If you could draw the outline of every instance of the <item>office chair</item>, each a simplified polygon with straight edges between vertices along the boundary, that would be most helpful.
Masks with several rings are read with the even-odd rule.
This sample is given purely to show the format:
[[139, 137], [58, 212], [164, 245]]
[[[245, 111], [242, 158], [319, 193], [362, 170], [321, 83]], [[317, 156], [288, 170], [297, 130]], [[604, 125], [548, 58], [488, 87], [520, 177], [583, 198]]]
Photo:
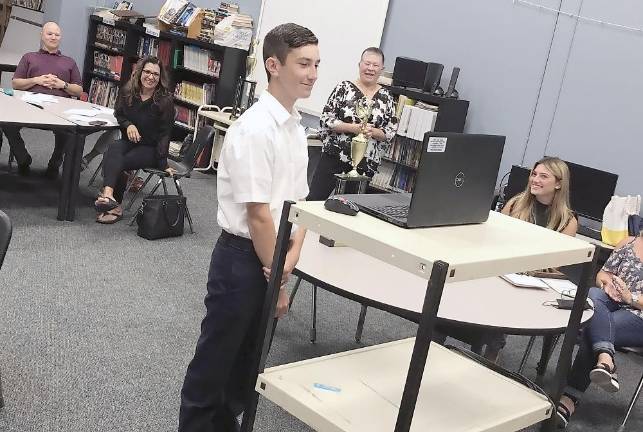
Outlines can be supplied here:
[[[9, 218], [4, 212], [0, 211], [0, 270], [2, 267], [3, 261], [11, 239], [12, 233], [12, 229], [11, 222]], [[2, 390], [2, 386], [1, 373], [0, 376], [0, 408], [4, 407], [4, 402]]]
[[[178, 195], [183, 196], [183, 192], [180, 184], [179, 179], [190, 176], [200, 154], [207, 145], [212, 145], [215, 135], [215, 129], [211, 126], [205, 125], [200, 127], [195, 137], [186, 150], [182, 159], [178, 162], [168, 158], [168, 165], [177, 171], [172, 177]], [[149, 196], [153, 195], [159, 186], [163, 186], [164, 193], [167, 194], [167, 187], [165, 179], [171, 176], [163, 170], [151, 168], [142, 169], [148, 176], [139, 190], [133, 196], [125, 209], [129, 210], [139, 194], [146, 186], [153, 176], [158, 176], [159, 179], [156, 185], [148, 195]], [[194, 233], [192, 219], [186, 204], [186, 214], [190, 227], [191, 232]], [[129, 224], [132, 225], [136, 217], [136, 213]]]

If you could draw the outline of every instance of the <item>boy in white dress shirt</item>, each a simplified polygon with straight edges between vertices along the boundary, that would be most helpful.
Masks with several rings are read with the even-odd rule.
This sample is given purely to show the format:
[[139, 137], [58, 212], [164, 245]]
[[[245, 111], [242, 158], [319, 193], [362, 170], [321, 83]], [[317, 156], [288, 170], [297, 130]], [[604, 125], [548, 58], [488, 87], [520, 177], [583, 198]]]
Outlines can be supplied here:
[[[201, 324], [201, 332], [193, 359], [188, 367], [181, 394], [179, 432], [225, 432], [238, 430], [237, 416], [253, 390], [247, 378], [252, 374], [251, 357], [257, 338], [257, 328], [265, 295], [282, 207], [285, 200], [304, 200], [308, 193], [307, 176], [307, 144], [299, 113], [293, 108], [297, 99], [309, 97], [317, 76], [319, 54], [316, 36], [307, 28], [291, 23], [277, 26], [266, 35], [263, 48], [264, 65], [268, 76], [268, 86], [257, 102], [228, 129], [219, 162], [217, 184], [218, 208], [217, 221], [222, 231], [212, 254], [205, 299], [206, 315]], [[283, 284], [296, 265], [306, 231], [298, 229], [293, 232], [285, 263]], [[282, 285], [279, 295], [276, 316], [281, 318], [288, 310], [288, 296]]]

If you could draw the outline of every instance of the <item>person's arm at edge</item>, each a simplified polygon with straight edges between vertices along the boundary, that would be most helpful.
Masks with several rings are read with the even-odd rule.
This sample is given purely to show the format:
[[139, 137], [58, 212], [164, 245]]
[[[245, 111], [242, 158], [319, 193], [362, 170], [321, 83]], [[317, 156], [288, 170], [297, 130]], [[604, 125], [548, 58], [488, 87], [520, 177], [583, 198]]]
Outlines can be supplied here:
[[267, 268], [271, 268], [276, 241], [276, 234], [272, 217], [270, 211], [269, 203], [256, 203], [246, 203], [247, 215], [247, 219], [250, 236], [256, 253], [263, 266]]
[[[251, 239], [256, 253], [263, 266], [266, 277], [270, 274], [269, 270], [272, 266], [272, 260], [274, 253], [276, 242], [276, 234], [268, 203], [246, 203], [247, 215], [247, 221]], [[280, 290], [275, 312], [275, 317], [280, 318], [286, 314], [288, 310], [289, 298], [284, 286], [289, 274], [296, 263], [296, 259], [293, 263], [289, 248], [286, 258], [286, 263], [282, 277]], [[297, 250], [297, 260], [301, 245]], [[288, 268], [291, 264], [292, 268]]]
[[574, 237], [576, 236], [578, 227], [578, 222], [576, 217], [572, 216], [567, 225], [561, 232], [561, 233]]

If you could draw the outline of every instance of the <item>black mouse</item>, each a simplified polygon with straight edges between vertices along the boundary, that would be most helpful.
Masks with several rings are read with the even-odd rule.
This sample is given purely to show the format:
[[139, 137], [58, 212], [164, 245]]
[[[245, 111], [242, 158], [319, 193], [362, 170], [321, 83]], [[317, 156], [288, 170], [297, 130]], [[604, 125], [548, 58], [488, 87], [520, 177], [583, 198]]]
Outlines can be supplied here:
[[326, 200], [324, 204], [325, 209], [335, 212], [347, 215], [355, 216], [359, 211], [358, 206], [354, 203], [341, 196], [332, 196]]

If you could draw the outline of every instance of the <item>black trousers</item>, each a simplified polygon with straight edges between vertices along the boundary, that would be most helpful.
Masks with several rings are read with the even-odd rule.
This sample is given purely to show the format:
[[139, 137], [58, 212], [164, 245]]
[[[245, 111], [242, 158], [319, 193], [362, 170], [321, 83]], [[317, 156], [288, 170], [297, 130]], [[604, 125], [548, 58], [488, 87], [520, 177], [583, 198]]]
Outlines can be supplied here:
[[[26, 164], [30, 161], [30, 156], [26, 148], [25, 143], [20, 134], [21, 127], [11, 126], [3, 126], [2, 129], [8, 140], [12, 152], [16, 160], [19, 165]], [[54, 150], [47, 165], [53, 168], [59, 168], [62, 163], [67, 135], [63, 133], [54, 132], [55, 141]]]
[[201, 324], [201, 333], [196, 346], [194, 357], [188, 366], [182, 390], [178, 432], [223, 432], [234, 431], [234, 422], [254, 388], [255, 383], [251, 382], [252, 370], [252, 358], [257, 342], [257, 329], [267, 285], [262, 269], [262, 265], [254, 250], [251, 240], [231, 235], [223, 231], [212, 253], [205, 300], [206, 314]]
[[126, 186], [126, 177], [121, 175], [123, 171], [140, 169], [145, 168], [157, 168], [157, 151], [156, 147], [137, 144], [125, 139], [120, 139], [111, 143], [103, 157], [103, 186], [107, 186], [114, 189], [114, 198], [121, 203]]
[[[328, 153], [322, 152], [311, 181], [309, 194], [306, 200], [315, 201], [326, 200], [334, 190], [336, 185], [336, 181], [335, 174], [346, 173], [352, 170], [352, 164], [340, 160], [338, 155], [329, 155]], [[364, 158], [357, 167], [358, 172], [363, 173], [366, 166]], [[352, 191], [347, 189], [345, 193], [356, 193], [356, 190]], [[352, 186], [349, 183], [348, 187]]]

